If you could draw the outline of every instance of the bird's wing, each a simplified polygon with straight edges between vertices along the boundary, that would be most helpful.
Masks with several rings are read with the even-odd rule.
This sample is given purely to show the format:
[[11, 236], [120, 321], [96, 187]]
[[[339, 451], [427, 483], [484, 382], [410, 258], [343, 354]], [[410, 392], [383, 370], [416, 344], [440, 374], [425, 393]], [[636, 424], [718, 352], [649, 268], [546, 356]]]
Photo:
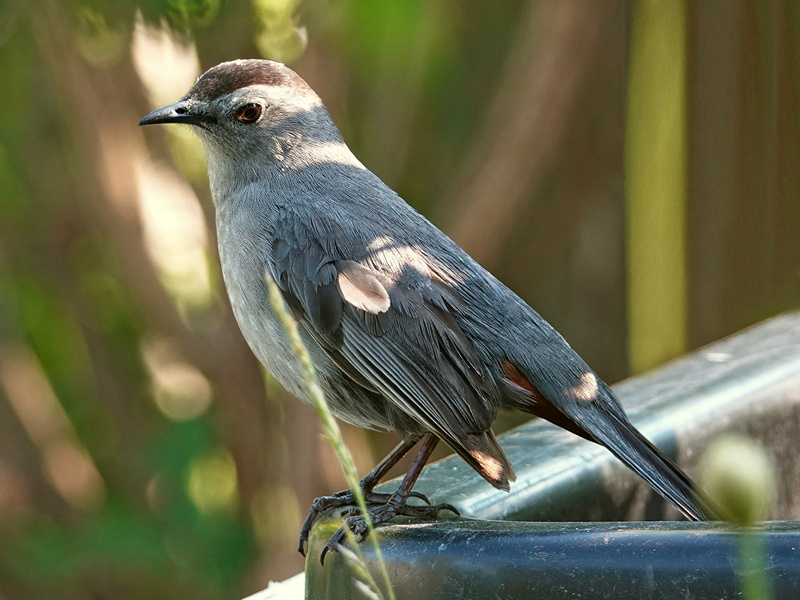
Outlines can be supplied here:
[[[445, 441], [492, 484], [505, 489], [514, 474], [489, 428], [497, 412], [492, 400], [500, 393], [486, 371], [472, 343], [458, 325], [456, 317], [462, 303], [451, 288], [431, 274], [419, 252], [380, 240], [359, 239], [356, 231], [342, 232], [343, 223], [327, 221], [318, 214], [298, 214], [294, 208], [280, 219], [274, 231], [269, 269], [299, 323], [349, 377], [365, 387], [377, 392]], [[343, 237], [361, 250], [346, 250]]]

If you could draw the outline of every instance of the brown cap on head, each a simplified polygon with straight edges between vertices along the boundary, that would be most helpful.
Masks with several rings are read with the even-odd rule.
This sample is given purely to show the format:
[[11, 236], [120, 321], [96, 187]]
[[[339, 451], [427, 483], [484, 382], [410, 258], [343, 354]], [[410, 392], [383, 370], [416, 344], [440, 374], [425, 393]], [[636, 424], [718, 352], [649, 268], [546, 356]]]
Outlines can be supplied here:
[[267, 60], [253, 59], [246, 59], [222, 63], [210, 69], [202, 75], [186, 97], [200, 99], [206, 101], [212, 101], [222, 96], [251, 85], [285, 86], [299, 89], [310, 89], [306, 82], [292, 70], [280, 63]]

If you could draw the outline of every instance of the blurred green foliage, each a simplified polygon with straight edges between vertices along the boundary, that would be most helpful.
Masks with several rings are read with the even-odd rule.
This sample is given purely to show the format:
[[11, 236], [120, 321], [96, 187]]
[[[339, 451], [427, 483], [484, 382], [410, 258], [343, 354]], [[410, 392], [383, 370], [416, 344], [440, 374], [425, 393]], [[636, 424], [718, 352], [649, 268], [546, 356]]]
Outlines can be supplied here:
[[[613, 382], [629, 373], [627, 289], [623, 159], [631, 2], [517, 0], [482, 4], [443, 0], [4, 0], [0, 5], [0, 535], [0, 596], [7, 598], [81, 598], [240, 597], [303, 568], [295, 547], [299, 523], [313, 497], [345, 486], [309, 408], [287, 397], [263, 374], [238, 333], [222, 290], [213, 245], [212, 211], [198, 149], [180, 129], [142, 132], [135, 123], [154, 106], [158, 78], [189, 87], [195, 75], [222, 60], [261, 55], [288, 61], [320, 93], [357, 156], [548, 318], [604, 377]], [[685, 6], [687, 152], [685, 247], [678, 259], [686, 267], [687, 345], [695, 347], [798, 303], [800, 260], [800, 144], [797, 140], [800, 12], [790, 0], [751, 5], [719, 1]], [[160, 234], [143, 200], [163, 202], [162, 220], [196, 260], [169, 279], [162, 266], [179, 260], [151, 242]], [[362, 473], [394, 443], [391, 438], [343, 428]], [[182, 275], [208, 286], [201, 303], [180, 285]], [[666, 268], [643, 266], [638, 276], [663, 281]]]

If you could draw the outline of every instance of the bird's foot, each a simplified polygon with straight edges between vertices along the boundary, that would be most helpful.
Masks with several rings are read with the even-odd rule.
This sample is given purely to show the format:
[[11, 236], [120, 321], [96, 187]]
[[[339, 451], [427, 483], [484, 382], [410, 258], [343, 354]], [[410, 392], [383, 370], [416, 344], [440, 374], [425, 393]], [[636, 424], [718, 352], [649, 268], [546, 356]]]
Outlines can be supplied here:
[[[355, 505], [357, 501], [352, 489], [348, 489], [329, 496], [324, 496], [315, 499], [301, 528], [298, 549], [301, 555], [306, 556], [306, 545], [312, 528], [321, 514], [328, 509]], [[376, 483], [365, 477], [360, 483], [365, 500], [367, 504], [386, 505], [394, 495], [386, 493], [378, 493], [371, 491]], [[410, 497], [418, 498], [429, 506], [430, 502], [424, 494], [412, 491]]]
[[[423, 495], [412, 491], [405, 499], [395, 494], [379, 494], [388, 497], [386, 501], [378, 506], [368, 509], [371, 524], [376, 527], [387, 522], [395, 516], [403, 516], [436, 519], [442, 510], [447, 510], [459, 516], [459, 511], [450, 504], [444, 503], [432, 506]], [[368, 522], [358, 507], [350, 507], [342, 516], [348, 515], [343, 525], [329, 540], [321, 552], [320, 561], [323, 565], [326, 554], [330, 551], [335, 552], [349, 529], [358, 542], [366, 538], [370, 531]], [[406, 504], [409, 497], [415, 497], [423, 499], [427, 504], [423, 506]]]

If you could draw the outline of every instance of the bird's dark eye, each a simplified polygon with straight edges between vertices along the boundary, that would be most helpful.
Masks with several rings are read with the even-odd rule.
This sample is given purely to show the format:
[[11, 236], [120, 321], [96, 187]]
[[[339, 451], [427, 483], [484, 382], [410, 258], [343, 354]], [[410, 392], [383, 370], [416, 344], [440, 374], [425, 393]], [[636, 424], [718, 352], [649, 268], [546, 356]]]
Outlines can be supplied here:
[[242, 106], [237, 109], [236, 114], [237, 121], [247, 124], [255, 123], [260, 117], [262, 113], [262, 108], [259, 104], [251, 103]]

